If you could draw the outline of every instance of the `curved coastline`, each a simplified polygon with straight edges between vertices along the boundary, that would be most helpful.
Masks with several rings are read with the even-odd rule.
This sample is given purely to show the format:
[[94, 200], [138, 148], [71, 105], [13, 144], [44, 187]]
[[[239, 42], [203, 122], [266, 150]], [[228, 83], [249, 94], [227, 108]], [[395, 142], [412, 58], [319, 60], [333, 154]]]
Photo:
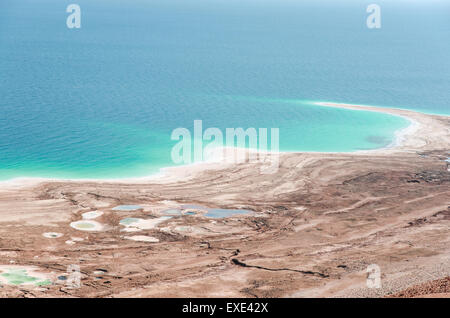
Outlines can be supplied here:
[[[322, 154], [374, 154], [413, 151], [417, 151], [426, 144], [436, 144], [436, 138], [430, 138], [433, 140], [426, 140], [428, 135], [421, 133], [419, 137], [418, 131], [423, 130], [425, 122], [432, 120], [438, 117], [446, 118], [450, 116], [427, 114], [411, 110], [364, 105], [328, 102], [313, 102], [314, 105], [322, 107], [329, 107], [362, 111], [377, 112], [399, 117], [411, 122], [408, 126], [396, 131], [394, 140], [388, 145], [380, 148], [365, 150], [359, 150], [351, 152], [328, 152], [306, 151], [280, 151], [279, 155], [288, 154], [305, 154], [309, 153]], [[212, 157], [205, 161], [179, 166], [170, 166], [162, 168], [158, 172], [148, 176], [127, 178], [107, 178], [103, 179], [93, 178], [82, 178], [78, 179], [62, 178], [28, 177], [19, 177], [0, 181], [0, 187], [7, 188], [18, 188], [31, 186], [46, 182], [72, 182], [76, 183], [85, 182], [96, 182], [101, 183], [105, 182], [122, 183], [126, 183], [130, 182], [134, 183], [157, 182], [172, 182], [178, 180], [181, 175], [186, 175], [186, 171], [196, 173], [205, 169], [217, 169], [218, 165], [223, 166], [225, 158], [219, 159], [217, 155], [213, 155]], [[419, 140], [425, 140], [422, 145], [418, 144], [414, 145]], [[241, 151], [252, 151], [248, 149], [241, 149]], [[448, 142], [444, 137], [443, 143]], [[445, 132], [439, 135], [445, 136]]]
[[[393, 149], [402, 145], [402, 142], [408, 135], [413, 134], [420, 128], [420, 123], [410, 117], [403, 115], [388, 112], [384, 112], [383, 109], [398, 110], [403, 110], [405, 109], [396, 108], [380, 107], [374, 106], [353, 104], [326, 102], [315, 102], [314, 104], [318, 106], [327, 107], [332, 107], [364, 111], [378, 112], [402, 118], [409, 122], [408, 126], [398, 130], [395, 133], [394, 140], [386, 146], [374, 149], [368, 150], [364, 150], [361, 152], [372, 151], [376, 151], [380, 150]], [[355, 108], [356, 107], [368, 107], [364, 109]], [[421, 113], [411, 110], [407, 110], [416, 113]], [[430, 115], [432, 114], [427, 114], [423, 113], [426, 115]], [[362, 151], [355, 151], [356, 153]], [[346, 153], [352, 153], [351, 151]]]

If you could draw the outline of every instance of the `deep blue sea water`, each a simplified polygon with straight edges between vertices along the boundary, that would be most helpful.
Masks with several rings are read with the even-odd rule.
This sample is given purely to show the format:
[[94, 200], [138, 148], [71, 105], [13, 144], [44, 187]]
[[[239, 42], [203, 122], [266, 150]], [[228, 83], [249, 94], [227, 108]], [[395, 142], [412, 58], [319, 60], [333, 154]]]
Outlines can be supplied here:
[[[375, 30], [366, 28], [366, 6], [374, 1], [278, 0], [39, 0], [0, 0], [0, 181], [16, 177], [109, 178], [145, 176], [157, 172], [159, 168], [173, 165], [170, 153], [175, 142], [169, 139], [172, 130], [178, 127], [192, 129], [194, 119], [202, 119], [204, 127], [280, 128], [280, 149], [286, 151], [351, 151], [384, 147], [393, 140], [395, 131], [409, 124], [404, 119], [378, 113], [344, 110], [314, 106], [313, 101], [329, 101], [405, 108], [430, 113], [450, 115], [450, 1], [401, 0], [375, 1], [381, 5], [382, 28]], [[82, 29], [68, 29], [66, 7], [72, 3], [80, 4], [82, 12]]]

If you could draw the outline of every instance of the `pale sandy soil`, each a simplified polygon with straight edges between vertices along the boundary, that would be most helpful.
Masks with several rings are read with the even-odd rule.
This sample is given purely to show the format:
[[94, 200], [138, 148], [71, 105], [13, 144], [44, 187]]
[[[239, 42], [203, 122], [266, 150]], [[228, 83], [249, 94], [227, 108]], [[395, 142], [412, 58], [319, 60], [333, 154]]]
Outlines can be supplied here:
[[[410, 287], [450, 276], [450, 174], [446, 161], [450, 144], [450, 117], [426, 115], [404, 110], [371, 108], [366, 106], [329, 104], [325, 106], [381, 111], [410, 118], [415, 124], [402, 134], [398, 144], [388, 149], [350, 153], [286, 153], [280, 155], [280, 169], [274, 174], [261, 174], [258, 163], [227, 164], [207, 163], [166, 170], [161, 176], [136, 180], [102, 181], [14, 180], [0, 185], [0, 265], [31, 267], [52, 279], [66, 274], [67, 266], [74, 264], [80, 266], [82, 277], [80, 288], [69, 288], [63, 283], [40, 287], [1, 285], [0, 295], [8, 297], [73, 297], [359, 297], [380, 297], [401, 292]], [[155, 220], [165, 208], [175, 208], [182, 204], [198, 204], [209, 207], [250, 209], [254, 214], [221, 219], [207, 219], [200, 214]], [[95, 210], [105, 212], [94, 220], [104, 225], [104, 232], [85, 232], [74, 229], [68, 224], [82, 219], [82, 213]], [[123, 232], [119, 221], [127, 217], [150, 219], [153, 226], [134, 233]], [[366, 267], [376, 263], [381, 269], [381, 288], [368, 288], [366, 284]], [[139, 204], [143, 209], [136, 211], [115, 211], [111, 208], [121, 204]], [[129, 240], [129, 236], [151, 236], [150, 242]], [[51, 232], [62, 233], [62, 237], [48, 238], [42, 235]], [[448, 295], [449, 290], [440, 290], [439, 295]]]

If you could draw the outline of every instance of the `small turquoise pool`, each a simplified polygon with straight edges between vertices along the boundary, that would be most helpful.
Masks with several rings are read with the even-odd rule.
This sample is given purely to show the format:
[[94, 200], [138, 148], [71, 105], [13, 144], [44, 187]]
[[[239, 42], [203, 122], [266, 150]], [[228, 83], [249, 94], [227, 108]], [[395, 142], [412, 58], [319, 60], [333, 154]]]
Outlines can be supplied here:
[[196, 205], [189, 204], [185, 205], [181, 205], [181, 209], [185, 209], [183, 210], [190, 209], [199, 209], [204, 210], [208, 208], [205, 207], [200, 205]]
[[[252, 213], [253, 212], [249, 210], [237, 209], [226, 209], [212, 208], [208, 208], [204, 206], [198, 205], [192, 205], [188, 204], [186, 205], [182, 205], [181, 208], [183, 210], [189, 210], [189, 209], [206, 211], [207, 212], [203, 215], [206, 217], [211, 218], [222, 218], [229, 217], [235, 215], [243, 215]], [[198, 213], [191, 211], [190, 211], [185, 213], [185, 215], [194, 215]]]
[[208, 212], [204, 215], [207, 217], [212, 218], [222, 218], [229, 217], [235, 215], [242, 215], [249, 214], [253, 211], [246, 210], [234, 209], [207, 209]]
[[111, 210], [129, 211], [132, 211], [142, 209], [142, 207], [138, 205], [120, 205], [115, 207]]
[[120, 221], [120, 224], [125, 225], [125, 226], [128, 225], [135, 223], [140, 221], [140, 219], [136, 218], [125, 218]]
[[177, 216], [178, 215], [182, 215], [182, 214], [181, 210], [177, 209], [168, 209], [161, 212], [161, 213], [165, 215], [173, 215]]

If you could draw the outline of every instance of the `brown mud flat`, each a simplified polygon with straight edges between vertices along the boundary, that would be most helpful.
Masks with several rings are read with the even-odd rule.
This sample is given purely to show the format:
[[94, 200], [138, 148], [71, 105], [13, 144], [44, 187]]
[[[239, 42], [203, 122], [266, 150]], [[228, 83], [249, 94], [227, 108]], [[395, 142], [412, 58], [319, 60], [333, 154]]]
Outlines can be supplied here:
[[[64, 281], [44, 286], [0, 284], [0, 296], [7, 297], [380, 297], [397, 294], [410, 287], [450, 276], [450, 175], [447, 160], [449, 145], [450, 118], [397, 111], [421, 123], [420, 128], [399, 146], [391, 149], [348, 154], [291, 153], [280, 155], [280, 167], [275, 174], [261, 174], [257, 163], [244, 163], [237, 165], [205, 165], [201, 170], [194, 168], [176, 179], [114, 182], [104, 181], [49, 181], [23, 186], [4, 185], [0, 189], [0, 266], [31, 266], [52, 277], [66, 276], [68, 266], [77, 265], [81, 272], [81, 288], [70, 288]], [[125, 218], [157, 219], [165, 209], [178, 207], [184, 203], [217, 208], [253, 210], [253, 214], [211, 219], [200, 214], [176, 216], [135, 232], [123, 232], [126, 227], [118, 223]], [[104, 226], [102, 231], [81, 231], [70, 227], [70, 223], [82, 219], [82, 213], [96, 210], [104, 212], [94, 220]], [[366, 286], [366, 267], [376, 263], [381, 269], [381, 288], [371, 289]], [[143, 208], [135, 211], [116, 211], [111, 208], [123, 204], [138, 204]], [[151, 236], [156, 242], [134, 241], [126, 236]], [[61, 237], [49, 238], [42, 235], [48, 232], [62, 233]]]

